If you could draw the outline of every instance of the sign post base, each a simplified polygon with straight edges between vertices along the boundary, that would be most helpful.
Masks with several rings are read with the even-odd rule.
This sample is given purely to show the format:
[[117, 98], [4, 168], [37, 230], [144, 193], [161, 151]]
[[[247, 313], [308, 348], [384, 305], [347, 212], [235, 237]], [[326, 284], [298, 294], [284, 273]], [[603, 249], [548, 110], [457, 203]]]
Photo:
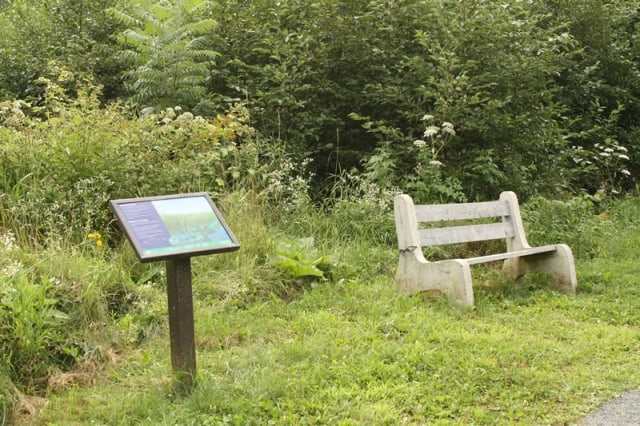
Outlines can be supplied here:
[[187, 392], [194, 386], [196, 379], [196, 358], [194, 332], [194, 321], [192, 295], [191, 261], [189, 257], [170, 259], [166, 261], [167, 283], [171, 353], [171, 360], [176, 390], [182, 392]]

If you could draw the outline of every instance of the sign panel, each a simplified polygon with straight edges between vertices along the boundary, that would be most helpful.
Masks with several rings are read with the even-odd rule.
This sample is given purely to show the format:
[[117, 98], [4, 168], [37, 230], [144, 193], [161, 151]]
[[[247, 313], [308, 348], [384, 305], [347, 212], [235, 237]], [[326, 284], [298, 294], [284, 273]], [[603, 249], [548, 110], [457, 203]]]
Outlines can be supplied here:
[[110, 205], [121, 227], [132, 244], [139, 258], [143, 262], [237, 250], [240, 246], [234, 235], [225, 222], [222, 216], [207, 193], [192, 193], [175, 195], [129, 199], [111, 200]]

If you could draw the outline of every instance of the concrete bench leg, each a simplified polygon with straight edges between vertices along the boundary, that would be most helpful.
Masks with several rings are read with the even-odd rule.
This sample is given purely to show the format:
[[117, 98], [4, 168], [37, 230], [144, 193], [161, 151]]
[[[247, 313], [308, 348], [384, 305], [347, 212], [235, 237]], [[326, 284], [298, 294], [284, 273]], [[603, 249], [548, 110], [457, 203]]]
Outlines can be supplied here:
[[576, 293], [577, 281], [573, 256], [570, 247], [565, 244], [558, 244], [556, 252], [546, 255], [514, 258], [505, 260], [503, 266], [503, 270], [511, 279], [515, 280], [527, 273], [533, 272], [544, 271], [548, 272], [554, 276], [557, 284], [562, 288], [572, 293]]
[[400, 255], [399, 264], [395, 280], [397, 289], [406, 294], [428, 290], [438, 290], [457, 303], [463, 306], [473, 306], [474, 300], [470, 267], [464, 260], [445, 260], [437, 262], [429, 262], [419, 259], [414, 252], [408, 252]]

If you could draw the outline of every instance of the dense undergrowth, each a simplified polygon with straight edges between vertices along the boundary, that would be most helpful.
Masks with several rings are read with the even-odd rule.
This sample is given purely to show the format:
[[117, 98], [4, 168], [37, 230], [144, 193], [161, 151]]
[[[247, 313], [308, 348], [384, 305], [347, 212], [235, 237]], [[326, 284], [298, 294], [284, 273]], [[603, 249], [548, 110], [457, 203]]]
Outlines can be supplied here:
[[[619, 192], [631, 190], [638, 181], [639, 130], [640, 78], [639, 0], [503, 1], [449, 0], [137, 0], [16, 0], [0, 2], [0, 51], [7, 60], [0, 62], [0, 119], [15, 98], [40, 107], [47, 102], [47, 86], [41, 79], [58, 75], [52, 64], [104, 87], [99, 99], [106, 104], [121, 102], [160, 112], [179, 104], [184, 110], [209, 118], [223, 113], [230, 105], [241, 103], [250, 113], [250, 124], [267, 138], [280, 141], [295, 158], [312, 157], [314, 196], [327, 195], [334, 181], [331, 175], [357, 166], [384, 188], [410, 186], [416, 198], [456, 199], [463, 195], [472, 200], [493, 198], [507, 185], [525, 199], [543, 192], [554, 196], [568, 190]], [[452, 124], [456, 138], [440, 138], [443, 123]], [[63, 87], [75, 91], [74, 82], [67, 78]]]

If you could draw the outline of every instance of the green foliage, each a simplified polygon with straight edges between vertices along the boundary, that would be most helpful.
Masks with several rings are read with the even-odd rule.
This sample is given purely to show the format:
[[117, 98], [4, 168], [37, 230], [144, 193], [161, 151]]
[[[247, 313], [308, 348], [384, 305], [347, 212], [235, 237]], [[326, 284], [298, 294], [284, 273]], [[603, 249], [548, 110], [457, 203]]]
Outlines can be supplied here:
[[363, 242], [368, 245], [372, 242], [387, 244], [393, 244], [395, 240], [395, 231], [393, 219], [393, 198], [401, 191], [397, 188], [389, 188], [388, 185], [381, 186], [372, 179], [355, 171], [349, 172], [343, 172], [333, 178], [334, 183], [324, 206], [325, 211], [322, 220], [326, 228], [319, 232], [325, 239], [347, 245]]
[[335, 2], [316, 4], [298, 0], [280, 2], [235, 0], [219, 2], [216, 12], [220, 31], [214, 35], [213, 42], [220, 54], [219, 66], [213, 74], [210, 86], [211, 97], [222, 102], [235, 101], [244, 101], [251, 110], [254, 123], [265, 136], [282, 141], [297, 158], [316, 152], [316, 145], [325, 143], [326, 131], [335, 134], [337, 124], [343, 121], [348, 110], [340, 117], [334, 113], [334, 107], [343, 107], [339, 86], [331, 80], [329, 67], [334, 65], [328, 57], [331, 33], [327, 31], [326, 25], [333, 25], [333, 10], [343, 7]]
[[[554, 21], [568, 21], [567, 33], [579, 49], [574, 55], [564, 57], [565, 71], [557, 75], [556, 79], [561, 90], [558, 99], [567, 105], [566, 125], [569, 130], [570, 141], [577, 151], [579, 158], [584, 150], [592, 157], [600, 154], [603, 145], [614, 144], [628, 151], [628, 155], [632, 158], [638, 154], [638, 140], [633, 131], [638, 125], [638, 99], [640, 95], [637, 84], [639, 77], [637, 23], [640, 3], [636, 1], [604, 0], [581, 0], [570, 4], [566, 2], [553, 2], [550, 6]], [[610, 159], [599, 158], [607, 163], [602, 167], [582, 163], [578, 164], [574, 186], [588, 191], [630, 189], [638, 171], [633, 164], [622, 166], [611, 164]], [[631, 179], [623, 170], [631, 172]]]
[[618, 133], [618, 120], [623, 108], [620, 104], [608, 117], [597, 118], [598, 124], [589, 130], [573, 135], [573, 140], [586, 145], [586, 147], [581, 145], [572, 146], [571, 156], [576, 167], [572, 176], [575, 181], [575, 185], [591, 192], [598, 191], [608, 194], [618, 194], [631, 174], [628, 169], [628, 149], [612, 138]]
[[[554, 101], [553, 75], [561, 65], [553, 61], [570, 47], [567, 40], [554, 38], [557, 27], [539, 28], [546, 15], [529, 10], [521, 2], [507, 7], [482, 3], [401, 2], [390, 7], [386, 2], [328, 2], [312, 4], [289, 1], [276, 4], [257, 2], [234, 9], [234, 2], [228, 2], [220, 15], [225, 40], [215, 44], [230, 47], [219, 51], [225, 68], [214, 78], [215, 90], [248, 102], [259, 129], [285, 141], [293, 152], [312, 152], [318, 177], [363, 164], [368, 175], [380, 182], [394, 182], [393, 177], [407, 172], [415, 165], [403, 144], [415, 140], [422, 124], [419, 119], [428, 112], [454, 124], [460, 136], [443, 153], [448, 165], [440, 171], [444, 184], [434, 192], [449, 188], [445, 198], [460, 198], [459, 191], [474, 198], [490, 196], [486, 189], [518, 184], [511, 189], [531, 191], [539, 174], [536, 166], [543, 163], [559, 169], [565, 165], [563, 134], [555, 120], [565, 110]], [[533, 158], [538, 151], [522, 148], [538, 144], [542, 151], [555, 151], [558, 157]], [[359, 128], [359, 117], [368, 117], [364, 131]], [[531, 152], [532, 158], [520, 159], [523, 151]], [[243, 31], [245, 22], [252, 27], [250, 32]], [[539, 110], [530, 111], [531, 104], [540, 105]], [[256, 46], [244, 50], [238, 46]]]
[[[166, 302], [154, 294], [155, 303], [148, 303], [149, 294], [142, 289], [134, 289], [130, 276], [132, 267], [115, 256], [105, 260], [102, 250], [92, 253], [79, 247], [50, 247], [45, 250], [26, 249], [21, 247], [12, 232], [4, 231], [0, 234], [0, 340], [0, 380], [8, 380], [16, 384], [0, 397], [0, 405], [15, 402], [14, 389], [29, 393], [45, 391], [48, 386], [56, 386], [56, 376], [62, 376], [75, 369], [78, 378], [86, 375], [82, 369], [92, 370], [107, 359], [108, 346], [114, 344], [123, 345], [138, 344], [155, 334], [166, 313]], [[136, 334], [122, 332], [117, 327], [133, 316], [136, 320]], [[158, 303], [161, 307], [160, 314], [155, 308]]]
[[452, 176], [444, 176], [442, 171], [444, 164], [443, 151], [456, 135], [453, 125], [448, 122], [443, 122], [439, 125], [434, 125], [435, 117], [426, 114], [423, 118], [427, 125], [423, 137], [427, 140], [418, 139], [413, 142], [415, 151], [416, 164], [413, 170], [416, 174], [409, 177], [402, 186], [413, 194], [418, 203], [434, 202], [438, 203], [455, 202], [464, 202], [465, 198], [460, 181]]
[[302, 239], [281, 241], [278, 246], [276, 253], [273, 257], [272, 262], [282, 273], [292, 278], [310, 277], [321, 278], [326, 278], [325, 274], [328, 272], [332, 264], [331, 258], [326, 255], [320, 255], [314, 246], [314, 238], [300, 238]]
[[590, 259], [604, 254], [601, 242], [613, 234], [612, 222], [608, 220], [608, 213], [600, 213], [602, 198], [600, 193], [595, 196], [584, 195], [574, 197], [566, 201], [545, 199], [541, 197], [536, 197], [527, 201], [522, 210], [523, 219], [526, 224], [528, 240], [531, 244], [536, 245], [555, 243], [565, 243], [569, 245], [577, 258]]
[[14, 408], [17, 404], [17, 395], [14, 394], [14, 387], [8, 376], [7, 370], [4, 364], [4, 360], [0, 359], [0, 425], [4, 426], [10, 424], [11, 419]]
[[12, 122], [11, 126], [0, 127], [0, 167], [6, 171], [0, 179], [0, 217], [3, 226], [13, 229], [21, 239], [35, 243], [46, 240], [53, 235], [71, 235], [76, 242], [84, 241], [88, 233], [99, 231], [108, 237], [113, 219], [106, 207], [109, 199], [134, 197], [143, 194], [151, 195], [206, 190], [215, 195], [236, 187], [251, 187], [259, 184], [259, 148], [253, 143], [254, 131], [247, 123], [248, 117], [246, 110], [240, 107], [233, 108], [226, 114], [207, 120], [176, 108], [169, 108], [158, 113], [132, 118], [128, 109], [116, 104], [106, 108], [99, 108], [97, 87], [79, 84], [76, 99], [69, 99], [56, 80], [47, 80], [47, 102], [40, 111], [48, 117], [45, 121], [25, 119], [21, 108], [14, 108], [6, 120]]
[[42, 93], [42, 87], [36, 83], [37, 78], [45, 76], [48, 62], [54, 60], [79, 74], [89, 77], [95, 76], [105, 88], [106, 95], [112, 98], [122, 94], [118, 77], [120, 68], [118, 63], [112, 59], [118, 49], [110, 36], [117, 29], [117, 25], [103, 10], [116, 4], [118, 0], [54, 0], [43, 2], [28, 0], [14, 0], [0, 7], [0, 25], [3, 29], [3, 36], [0, 40], [0, 51], [5, 59], [0, 64], [0, 98], [17, 98], [35, 101], [39, 99]]
[[[458, 192], [470, 199], [493, 198], [506, 187], [526, 197], [541, 193], [583, 189], [593, 193], [601, 187], [628, 188], [629, 180], [624, 171], [632, 168], [600, 163], [589, 167], [573, 160], [602, 151], [598, 147], [612, 142], [632, 153], [632, 133], [623, 131], [620, 122], [632, 127], [635, 95], [632, 81], [638, 81], [637, 65], [633, 59], [634, 37], [629, 37], [637, 7], [632, 3], [585, 0], [578, 3], [577, 19], [568, 3], [407, 1], [394, 3], [353, 1], [303, 2], [292, 0], [278, 3], [226, 1], [220, 5], [220, 33], [215, 35], [222, 67], [213, 76], [211, 88], [222, 99], [244, 100], [252, 111], [257, 129], [286, 142], [289, 151], [314, 158], [316, 181], [325, 194], [332, 186], [321, 181], [324, 177], [356, 166], [382, 183], [409, 171], [415, 164], [405, 147], [422, 133], [420, 117], [427, 113], [454, 124], [458, 135], [442, 153], [444, 166], [439, 171], [445, 184], [433, 192], [449, 189], [442, 198], [460, 198]], [[598, 41], [588, 30], [591, 22], [602, 36]], [[375, 125], [360, 128], [359, 117]], [[603, 40], [609, 40], [614, 47], [605, 52]], [[562, 176], [553, 182], [546, 176]]]
[[70, 357], [72, 364], [75, 360], [73, 355], [77, 353], [68, 341], [67, 323], [68, 315], [56, 308], [57, 301], [49, 296], [53, 284], [45, 277], [40, 277], [38, 282], [34, 282], [32, 278], [19, 272], [11, 276], [3, 276], [3, 287], [0, 293], [0, 324], [3, 330], [3, 337], [0, 341], [0, 346], [7, 362], [12, 366], [11, 376], [17, 381], [25, 383], [32, 379], [42, 378], [52, 366], [65, 365]]
[[[419, 109], [455, 125], [457, 135], [442, 154], [449, 166], [444, 175], [457, 177], [470, 198], [485, 198], [495, 196], [498, 188], [510, 188], [521, 194], [543, 189], [547, 182], [538, 180], [539, 168], [543, 163], [546, 170], [556, 170], [563, 166], [562, 154], [564, 147], [562, 131], [556, 120], [565, 110], [554, 99], [553, 74], [560, 70], [555, 58], [566, 50], [565, 40], [556, 38], [556, 28], [542, 28], [541, 23], [546, 16], [532, 10], [522, 2], [511, 2], [505, 7], [497, 3], [460, 2], [452, 3], [433, 2], [425, 13], [425, 20], [435, 25], [419, 27], [416, 37], [418, 48], [402, 65], [408, 69], [413, 83], [411, 87], [415, 94], [411, 99], [414, 105], [405, 105], [407, 111]], [[541, 157], [540, 154], [549, 150], [556, 153], [553, 157]], [[532, 144], [541, 149], [530, 150]], [[476, 161], [481, 156], [485, 161]]]
[[[59, 0], [44, 5], [28, 0], [7, 3], [0, 11], [7, 33], [0, 46], [10, 60], [0, 65], [0, 81], [6, 97], [30, 97], [39, 103], [46, 85], [37, 82], [38, 77], [54, 79], [46, 67], [50, 58], [73, 71], [73, 75], [96, 79], [105, 87], [100, 99], [122, 99], [119, 78], [126, 77], [129, 98], [158, 112], [177, 106], [210, 117], [241, 101], [250, 113], [250, 125], [269, 140], [276, 141], [295, 164], [310, 157], [314, 200], [322, 199], [332, 188], [331, 177], [356, 167], [381, 183], [397, 184], [393, 177], [410, 173], [416, 162], [407, 147], [422, 134], [424, 113], [453, 124], [457, 135], [440, 153], [442, 165], [431, 183], [406, 181], [402, 189], [436, 199], [492, 199], [505, 187], [525, 197], [563, 192], [619, 192], [633, 188], [638, 171], [631, 160], [638, 155], [638, 40], [635, 29], [639, 7], [638, 0], [592, 0], [537, 2], [417, 1], [284, 1], [204, 0], [121, 2], [110, 0], [74, 2]], [[72, 96], [77, 88], [69, 82], [68, 93]], [[364, 128], [359, 117], [375, 125]], [[126, 74], [119, 73], [126, 61]]]
[[[313, 157], [314, 187], [329, 190], [324, 177], [363, 163], [389, 170], [405, 170], [411, 167], [411, 158], [365, 130], [349, 114], [369, 117], [379, 128], [398, 129], [409, 142], [419, 137], [422, 115], [426, 112], [454, 124], [459, 136], [443, 153], [447, 161], [441, 171], [449, 186], [459, 183], [466, 198], [491, 198], [506, 185], [526, 197], [540, 191], [628, 189], [635, 179], [635, 168], [582, 161], [604, 151], [599, 147], [613, 144], [627, 150], [630, 159], [636, 155], [635, 143], [637, 84], [636, 39], [633, 35], [637, 2], [582, 0], [570, 6], [562, 2], [526, 3], [407, 1], [390, 5], [384, 1], [271, 2], [230, 0], [222, 2], [113, 3], [97, 1], [73, 5], [58, 0], [51, 11], [26, 0], [7, 4], [0, 12], [8, 30], [4, 50], [9, 52], [4, 89], [16, 84], [40, 95], [43, 88], [34, 79], [47, 74], [45, 63], [52, 58], [81, 74], [90, 72], [105, 85], [106, 98], [115, 98], [119, 61], [96, 61], [97, 56], [128, 58], [133, 97], [160, 110], [178, 105], [210, 112], [242, 100], [251, 112], [253, 123], [263, 134], [286, 143], [286, 150], [297, 159]], [[112, 55], [114, 47], [108, 37], [117, 32], [126, 42], [120, 55]], [[547, 182], [540, 168], [562, 176], [569, 185]], [[121, 32], [114, 24], [116, 15], [118, 23], [130, 28]], [[28, 90], [8, 89], [11, 95]], [[28, 20], [15, 18], [32, 12]], [[52, 28], [66, 30], [52, 35]], [[17, 27], [15, 22], [34, 23]], [[112, 14], [102, 13], [109, 6]]]
[[206, 94], [205, 84], [210, 71], [208, 65], [212, 63], [218, 54], [207, 46], [207, 41], [204, 36], [215, 28], [217, 22], [207, 17], [211, 2], [203, 0], [179, 0], [181, 1], [141, 2], [133, 4], [129, 10], [120, 10], [112, 9], [112, 15], [128, 28], [121, 33], [119, 40], [126, 49], [119, 53], [121, 58], [134, 68], [126, 73], [132, 100], [143, 107], [151, 106], [157, 110], [178, 105], [191, 110], [202, 101]]

